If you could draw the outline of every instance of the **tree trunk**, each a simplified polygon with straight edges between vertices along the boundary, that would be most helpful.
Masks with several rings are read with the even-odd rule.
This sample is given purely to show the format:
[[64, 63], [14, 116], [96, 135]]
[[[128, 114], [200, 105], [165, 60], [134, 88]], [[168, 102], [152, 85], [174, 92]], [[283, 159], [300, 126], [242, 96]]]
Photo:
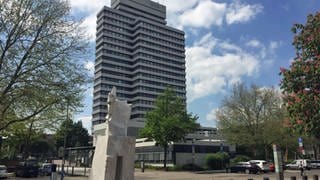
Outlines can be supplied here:
[[28, 157], [29, 155], [30, 144], [32, 133], [34, 121], [31, 121], [31, 123], [28, 130], [26, 139], [25, 144], [24, 153], [23, 157], [25, 161]]
[[164, 169], [167, 170], [167, 166], [166, 168], [167, 164], [167, 149], [168, 145], [165, 145], [164, 148]]

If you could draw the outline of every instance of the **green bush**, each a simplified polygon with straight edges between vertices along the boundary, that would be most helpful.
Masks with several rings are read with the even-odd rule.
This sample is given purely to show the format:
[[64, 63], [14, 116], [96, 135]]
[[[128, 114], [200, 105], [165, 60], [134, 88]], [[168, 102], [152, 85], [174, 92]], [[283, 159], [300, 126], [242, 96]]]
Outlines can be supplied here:
[[210, 154], [205, 157], [205, 164], [208, 169], [212, 169], [214, 170], [218, 169], [222, 169], [226, 168], [226, 164], [229, 158], [229, 157], [228, 153], [222, 152], [217, 152], [219, 153]]
[[245, 162], [250, 160], [251, 158], [247, 156], [243, 155], [237, 155], [237, 156], [231, 159], [230, 161], [231, 165], [232, 165], [239, 162]]

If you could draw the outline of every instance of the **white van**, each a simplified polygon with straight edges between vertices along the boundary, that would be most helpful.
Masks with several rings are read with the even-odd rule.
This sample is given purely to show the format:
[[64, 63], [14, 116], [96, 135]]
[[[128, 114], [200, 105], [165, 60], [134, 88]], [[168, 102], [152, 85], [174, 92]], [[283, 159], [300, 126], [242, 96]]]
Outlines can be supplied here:
[[256, 164], [261, 170], [261, 171], [265, 173], [268, 172], [269, 172], [270, 168], [269, 170], [269, 165], [267, 161], [263, 160], [251, 160], [248, 162]]
[[295, 160], [292, 162], [286, 165], [286, 169], [299, 169], [300, 164], [302, 163], [303, 168], [308, 169], [306, 170], [310, 170], [311, 168], [311, 161], [307, 159], [298, 159], [296, 160]]

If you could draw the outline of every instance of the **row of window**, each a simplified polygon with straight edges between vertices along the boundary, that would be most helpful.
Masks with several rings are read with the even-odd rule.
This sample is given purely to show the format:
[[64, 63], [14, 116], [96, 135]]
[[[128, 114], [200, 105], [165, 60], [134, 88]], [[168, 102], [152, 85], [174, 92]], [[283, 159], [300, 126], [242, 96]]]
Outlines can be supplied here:
[[149, 65], [156, 66], [156, 67], [168, 70], [170, 69], [171, 70], [182, 72], [186, 71], [185, 70], [184, 67], [179, 67], [181, 68], [176, 67], [163, 64], [159, 63], [156, 63], [152, 61], [141, 59], [140, 59], [135, 62], [137, 63], [147, 64]]
[[158, 73], [162, 75], [167, 75], [176, 77], [180, 78], [184, 78], [186, 76], [183, 74], [170, 72], [168, 71], [164, 71], [159, 69], [143, 66], [140, 65], [136, 67], [138, 68], [136, 69], [148, 71], [154, 73]]
[[151, 36], [155, 36], [167, 39], [173, 40], [173, 41], [182, 43], [185, 41], [181, 39], [175, 37], [169, 36], [165, 34], [154, 31], [144, 28], [140, 28], [140, 30], [147, 33], [153, 35]]
[[176, 83], [183, 84], [185, 83], [185, 81], [173, 79], [174, 78], [169, 78], [161, 76], [159, 76], [151, 74], [139, 72], [135, 74], [135, 76], [148, 78], [153, 79], [161, 80], [164, 81]]
[[154, 86], [159, 86], [165, 88], [169, 87], [177, 90], [184, 91], [185, 91], [185, 88], [180, 86], [172, 85], [170, 85], [166, 83], [159, 82], [147, 80], [141, 79], [137, 80], [136, 80], [132, 83], [134, 84], [138, 83], [142, 83]]
[[104, 49], [100, 49], [96, 54], [96, 56], [99, 56], [103, 54], [103, 53], [111, 55], [118, 56], [126, 58], [129, 58], [130, 60], [131, 56], [129, 55], [124, 53], [112, 51], [113, 50]]
[[135, 111], [147, 111], [145, 112], [152, 110], [152, 108], [142, 107], [136, 107], [132, 108], [133, 113]]
[[[98, 89], [96, 88], [100, 87], [105, 90], [107, 91], [105, 92], [110, 92], [113, 87], [114, 86], [116, 85], [111, 85], [110, 83], [106, 84], [107, 83], [101, 83], [98, 85], [94, 86], [94, 89]], [[117, 90], [130, 91], [131, 91], [131, 88], [119, 86], [116, 86]]]
[[156, 54], [157, 54], [168, 57], [168, 58], [172, 58], [179, 59], [184, 58], [184, 56], [176, 56], [178, 55], [171, 54], [161, 51], [149, 48], [143, 47], [139, 47], [136, 49], [134, 50], [142, 50]]
[[[148, 40], [153, 40], [151, 41], [159, 42], [163, 44], [167, 44], [168, 45], [177, 47], [182, 48], [184, 48], [184, 43], [179, 43], [175, 41], [169, 41], [158, 38], [143, 34], [140, 34], [136, 36], [139, 37], [137, 36], [144, 38]], [[135, 36], [134, 38], [136, 38]]]
[[177, 61], [170, 59], [156, 56], [140, 52], [138, 53], [137, 53], [132, 57], [134, 58], [139, 57], [139, 56], [144, 58], [147, 59], [153, 59], [157, 61], [165, 62], [171, 64], [173, 64], [179, 66], [184, 66], [185, 64], [184, 59], [181, 59], [184, 61]]
[[[103, 37], [98, 39], [100, 42], [100, 40], [104, 40], [109, 42], [113, 42], [117, 44], [121, 44], [129, 46], [131, 46], [131, 43], [130, 43], [126, 41], [121, 40], [107, 36], [103, 36]], [[99, 42], [96, 43], [99, 44]]]
[[105, 10], [104, 13], [104, 15], [107, 15], [113, 17], [117, 19], [120, 19], [128, 21], [134, 21], [135, 19], [127, 17], [128, 16], [119, 15], [119, 14], [108, 11]]
[[140, 24], [151, 29], [161, 30], [161, 31], [166, 33], [168, 34], [172, 34], [172, 35], [177, 37], [184, 38], [184, 34], [180, 33], [170, 30], [163, 28], [159, 26], [154, 25], [144, 22], [143, 22]]
[[129, 27], [129, 29], [132, 25], [129, 23], [122, 21], [121, 21], [117, 19], [106, 16], [105, 17], [104, 15], [103, 20], [113, 23], [114, 24], [120, 25], [118, 26]]
[[108, 22], [109, 21], [105, 22], [102, 24], [98, 26], [97, 31], [100, 31], [104, 29], [110, 29], [120, 33], [120, 32], [125, 33], [132, 34], [132, 31], [129, 29], [123, 27], [117, 26], [112, 23], [108, 23]]
[[129, 53], [131, 53], [131, 50], [128, 48], [126, 48], [119, 46], [108, 43], [104, 43], [104, 47], [108, 47], [116, 50], [120, 50], [125, 51]]
[[105, 81], [112, 82], [120, 84], [125, 84], [129, 85], [132, 83], [129, 81], [118, 79], [106, 77], [100, 77], [95, 79], [95, 83], [99, 81]]
[[[132, 62], [128, 61], [129, 60], [124, 60], [117, 58], [109, 56], [107, 55], [109, 54], [106, 54], [102, 56], [96, 59], [98, 60], [95, 61], [99, 62], [97, 61], [101, 61], [103, 62], [105, 60], [109, 60], [107, 61], [119, 63], [127, 65], [132, 65]], [[95, 67], [99, 67], [103, 65], [100, 63]]]
[[181, 50], [174, 49], [167, 46], [160, 45], [155, 43], [152, 43], [147, 41], [139, 40], [138, 43], [153, 47], [156, 47], [157, 49], [161, 49], [169, 51], [176, 53], [184, 54], [184, 51], [180, 49]]
[[141, 100], [136, 100], [131, 103], [133, 104], [141, 104], [150, 105], [154, 105], [154, 102], [153, 101]]
[[100, 32], [103, 32], [103, 34], [107, 34], [114, 37], [123, 39], [130, 40], [132, 39], [130, 36], [126, 35], [111, 31], [112, 30], [105, 30]]

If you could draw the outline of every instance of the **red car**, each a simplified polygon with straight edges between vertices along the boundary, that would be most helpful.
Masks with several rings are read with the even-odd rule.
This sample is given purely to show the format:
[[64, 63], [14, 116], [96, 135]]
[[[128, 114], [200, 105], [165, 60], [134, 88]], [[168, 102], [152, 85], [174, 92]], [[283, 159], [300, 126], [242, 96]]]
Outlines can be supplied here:
[[271, 172], [275, 172], [275, 165], [273, 163], [269, 163], [269, 171]]

